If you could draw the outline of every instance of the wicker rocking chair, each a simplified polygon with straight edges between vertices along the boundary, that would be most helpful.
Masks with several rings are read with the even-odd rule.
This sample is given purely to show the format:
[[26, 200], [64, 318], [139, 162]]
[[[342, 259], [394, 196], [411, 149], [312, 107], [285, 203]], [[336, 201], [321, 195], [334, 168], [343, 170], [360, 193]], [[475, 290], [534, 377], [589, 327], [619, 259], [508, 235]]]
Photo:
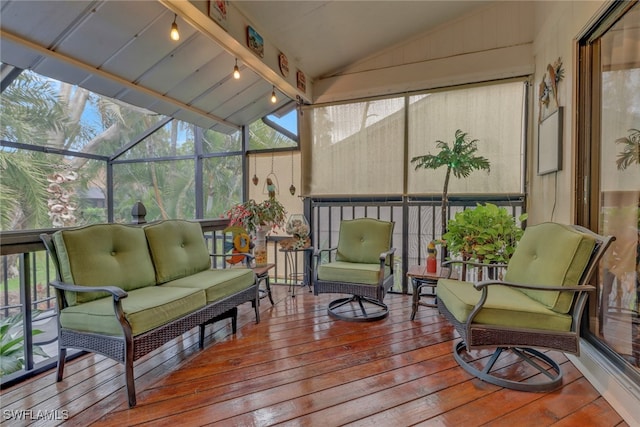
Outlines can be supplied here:
[[[507, 267], [504, 280], [489, 280], [473, 283], [449, 279], [440, 279], [436, 290], [439, 310], [454, 326], [462, 339], [454, 345], [454, 358], [463, 369], [484, 381], [507, 388], [524, 391], [546, 391], [555, 389], [562, 384], [562, 372], [558, 363], [537, 348], [579, 354], [580, 322], [589, 292], [595, 290], [589, 283], [604, 253], [615, 237], [603, 237], [582, 227], [548, 223], [528, 227]], [[498, 363], [499, 357], [513, 354], [519, 362], [524, 361], [535, 370], [499, 369], [512, 362]], [[496, 349], [490, 358], [469, 351], [487, 348]]]
[[[395, 251], [391, 246], [394, 223], [369, 218], [342, 221], [340, 225], [338, 247], [316, 250], [314, 255], [313, 283], [315, 296], [324, 293], [335, 293], [352, 294], [351, 297], [336, 299], [329, 304], [328, 313], [333, 318], [350, 321], [371, 321], [383, 319], [388, 316], [388, 308], [383, 301], [387, 291], [392, 287], [394, 279], [393, 270], [393, 255]], [[322, 264], [322, 256], [328, 252], [329, 262]]]

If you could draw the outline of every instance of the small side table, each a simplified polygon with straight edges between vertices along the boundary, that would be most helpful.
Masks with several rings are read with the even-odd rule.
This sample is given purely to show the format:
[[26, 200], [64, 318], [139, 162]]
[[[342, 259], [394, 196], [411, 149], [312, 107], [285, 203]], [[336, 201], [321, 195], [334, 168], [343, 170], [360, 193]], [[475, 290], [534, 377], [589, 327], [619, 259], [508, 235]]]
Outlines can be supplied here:
[[[306, 247], [308, 248], [292, 249], [284, 249], [282, 248], [279, 250], [285, 254], [285, 263], [286, 267], [285, 271], [289, 271], [288, 277], [289, 283], [289, 290], [292, 294], [292, 297], [295, 298], [295, 286], [297, 286], [298, 278], [301, 278], [301, 286], [304, 287], [305, 285], [309, 287], [309, 292], [312, 292], [310, 277], [306, 266], [311, 264], [311, 256], [314, 249], [313, 247]], [[301, 252], [304, 255], [303, 260], [302, 272], [300, 272], [297, 254]]]
[[[409, 267], [407, 275], [411, 279], [413, 288], [413, 305], [411, 317], [411, 320], [414, 320], [419, 306], [432, 307], [437, 307], [436, 288], [438, 279], [447, 277], [450, 272], [450, 268], [441, 268], [439, 264], [435, 273], [427, 272], [426, 265], [414, 265]], [[421, 301], [421, 297], [425, 297], [428, 301]], [[423, 288], [427, 292], [423, 293]]]
[[253, 267], [252, 269], [256, 275], [256, 277], [259, 287], [261, 282], [265, 281], [265, 289], [259, 288], [260, 299], [268, 297], [272, 305], [274, 304], [270, 287], [270, 280], [268, 272], [271, 269], [275, 267], [275, 264], [271, 263], [261, 266]]

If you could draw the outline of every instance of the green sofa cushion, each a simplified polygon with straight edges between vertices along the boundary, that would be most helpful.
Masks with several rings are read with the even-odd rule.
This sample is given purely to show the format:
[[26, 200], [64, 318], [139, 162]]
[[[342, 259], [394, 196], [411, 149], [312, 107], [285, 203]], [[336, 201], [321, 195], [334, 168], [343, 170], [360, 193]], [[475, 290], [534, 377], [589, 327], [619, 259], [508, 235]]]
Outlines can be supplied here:
[[182, 220], [167, 220], [148, 225], [143, 228], [146, 235], [156, 273], [156, 282], [160, 284], [176, 279], [188, 276], [210, 268], [211, 263], [201, 227], [199, 223]]
[[[474, 320], [474, 324], [490, 325], [558, 331], [569, 331], [573, 320], [570, 315], [556, 312], [521, 292], [515, 289], [500, 285], [490, 286], [485, 304]], [[439, 279], [436, 289], [438, 304], [444, 304], [454, 317], [461, 323], [465, 323], [470, 313], [481, 297], [481, 291], [476, 290], [471, 282], [465, 282], [449, 279]]]
[[163, 288], [170, 287], [177, 287], [203, 290], [206, 294], [207, 303], [211, 303], [224, 298], [251, 287], [255, 282], [255, 277], [252, 269], [240, 268], [229, 268], [227, 269], [216, 269], [203, 271], [189, 276], [168, 282], [159, 286]]
[[[572, 286], [577, 285], [588, 263], [596, 243], [593, 238], [565, 225], [554, 223], [541, 223], [527, 228], [520, 241], [514, 254], [510, 260], [504, 277], [504, 281], [526, 284], [534, 284], [552, 286]], [[561, 313], [568, 313], [572, 303], [574, 294], [570, 292], [557, 292], [533, 290], [522, 290], [522, 292], [554, 311]]]
[[[135, 289], [129, 293], [127, 298], [122, 299], [122, 305], [125, 316], [131, 326], [133, 335], [138, 335], [163, 325], [205, 306], [206, 298], [203, 290], [183, 288], [161, 288], [157, 286]], [[113, 300], [110, 296], [63, 309], [60, 314], [60, 322], [63, 328], [113, 336], [123, 336], [122, 329], [114, 314]]]
[[[150, 257], [144, 232], [140, 227], [117, 224], [98, 224], [75, 229], [57, 231], [52, 236], [59, 262], [61, 279], [65, 282], [82, 286], [116, 286], [128, 291], [155, 284], [155, 271]], [[74, 292], [66, 292], [69, 304], [79, 304], [109, 295], [103, 292], [78, 293]]]
[[390, 250], [392, 242], [392, 235], [394, 226], [394, 222], [383, 221], [371, 218], [361, 218], [352, 220], [343, 220], [340, 225], [339, 236], [336, 257], [336, 261], [371, 264], [379, 263], [380, 254]]
[[[380, 266], [379, 262], [375, 264], [355, 263], [340, 261], [336, 261], [318, 266], [318, 279], [325, 281], [342, 282], [364, 284], [377, 285], [379, 281], [378, 275], [380, 271]], [[389, 267], [385, 267], [385, 277], [388, 277], [390, 273]]]

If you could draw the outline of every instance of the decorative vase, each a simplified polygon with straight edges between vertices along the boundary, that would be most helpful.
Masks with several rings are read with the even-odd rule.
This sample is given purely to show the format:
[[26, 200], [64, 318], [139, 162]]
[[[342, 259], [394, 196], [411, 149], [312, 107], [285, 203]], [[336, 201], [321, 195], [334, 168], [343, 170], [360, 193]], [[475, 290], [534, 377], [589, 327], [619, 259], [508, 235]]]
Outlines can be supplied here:
[[268, 262], [268, 255], [266, 239], [267, 234], [269, 230], [267, 227], [258, 227], [256, 230], [256, 234], [254, 250], [254, 254], [255, 262], [256, 266], [265, 266]]

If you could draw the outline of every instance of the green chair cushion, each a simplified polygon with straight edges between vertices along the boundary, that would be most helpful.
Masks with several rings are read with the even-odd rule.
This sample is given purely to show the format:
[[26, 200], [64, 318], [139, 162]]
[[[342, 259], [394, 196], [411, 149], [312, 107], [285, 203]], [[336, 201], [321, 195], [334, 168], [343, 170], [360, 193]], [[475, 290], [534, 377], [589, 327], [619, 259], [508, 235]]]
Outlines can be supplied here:
[[155, 267], [157, 284], [161, 284], [176, 279], [188, 276], [209, 269], [211, 265], [210, 256], [208, 252], [201, 227], [199, 223], [182, 220], [168, 220], [148, 225], [143, 228], [146, 235], [152, 260]]
[[[521, 292], [515, 289], [500, 285], [495, 285], [489, 287], [487, 299], [484, 306], [474, 319], [474, 324], [502, 326], [520, 328], [539, 329], [557, 331], [569, 331], [573, 320], [570, 315], [556, 312]], [[461, 323], [465, 323], [469, 315], [480, 298], [482, 292], [475, 289], [472, 283], [448, 279], [439, 279], [436, 289], [438, 304], [444, 304], [454, 317]]]
[[240, 268], [229, 268], [227, 269], [216, 269], [203, 271], [196, 274], [168, 282], [159, 286], [163, 288], [176, 287], [205, 290], [207, 303], [211, 303], [251, 287], [255, 282], [255, 277], [252, 269]]
[[[572, 286], [577, 285], [588, 263], [596, 243], [593, 238], [563, 224], [551, 223], [543, 223], [527, 227], [508, 265], [504, 280], [508, 282], [554, 286]], [[568, 313], [571, 307], [574, 294], [570, 292], [556, 292], [533, 290], [521, 290], [525, 294], [554, 311], [561, 313]]]
[[343, 220], [340, 225], [338, 243], [335, 261], [341, 261], [370, 264], [379, 263], [380, 254], [390, 250], [392, 243], [392, 235], [394, 226], [394, 222], [383, 221], [371, 218], [361, 218], [352, 220]]
[[[52, 236], [59, 262], [61, 279], [65, 282], [82, 286], [116, 286], [128, 291], [155, 284], [155, 271], [150, 257], [144, 232], [140, 227], [117, 224], [97, 224], [75, 229], [56, 231]], [[65, 292], [70, 305], [78, 304], [104, 297], [109, 294], [102, 292]]]
[[[122, 299], [122, 305], [125, 316], [131, 326], [133, 335], [138, 335], [180, 318], [196, 310], [205, 306], [206, 300], [205, 294], [202, 290], [183, 288], [164, 288], [156, 286], [135, 289], [129, 293], [127, 298]], [[113, 336], [123, 336], [122, 329], [114, 313], [113, 298], [107, 297], [63, 309], [60, 314], [60, 322], [62, 327], [74, 330]]]
[[[339, 261], [323, 264], [318, 266], [318, 279], [324, 281], [341, 282], [376, 285], [379, 284], [379, 278], [380, 266], [379, 262], [375, 264], [355, 263]], [[390, 273], [389, 267], [385, 267], [385, 277], [388, 277]]]

